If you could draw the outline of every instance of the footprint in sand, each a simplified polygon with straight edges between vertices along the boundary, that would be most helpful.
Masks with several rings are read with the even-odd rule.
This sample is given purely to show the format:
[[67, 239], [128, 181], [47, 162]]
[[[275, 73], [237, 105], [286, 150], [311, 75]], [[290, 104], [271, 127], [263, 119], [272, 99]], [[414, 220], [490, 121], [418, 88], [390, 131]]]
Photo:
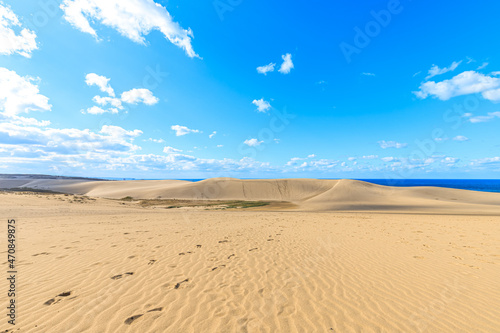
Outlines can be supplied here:
[[50, 299], [43, 304], [45, 305], [49, 305], [56, 304], [61, 301], [63, 297], [67, 297], [71, 295], [71, 291], [67, 291], [69, 292], [64, 292], [51, 299]]
[[[143, 314], [139, 314], [137, 315], [132, 316], [128, 318], [123, 322], [127, 325], [131, 325], [134, 321], [143, 316], [145, 315]], [[162, 311], [163, 309], [163, 307], [159, 307], [147, 311], [147, 313], [152, 312]]]
[[177, 283], [174, 287], [174, 289], [179, 289], [183, 283], [190, 281], [188, 280], [190, 279], [186, 279], [182, 281]]
[[150, 260], [148, 263], [148, 265], [152, 265], [157, 261], [155, 260]]
[[32, 256], [46, 255], [50, 255], [49, 254], [48, 252], [40, 252], [42, 253], [33, 254]]
[[226, 265], [221, 265], [216, 267], [215, 267], [210, 270], [213, 271], [214, 271], [220, 267], [221, 268], [226, 267]]
[[120, 279], [125, 275], [132, 275], [135, 273], [133, 272], [127, 272], [123, 274], [114, 275], [116, 276], [111, 277], [112, 280], [116, 280]]

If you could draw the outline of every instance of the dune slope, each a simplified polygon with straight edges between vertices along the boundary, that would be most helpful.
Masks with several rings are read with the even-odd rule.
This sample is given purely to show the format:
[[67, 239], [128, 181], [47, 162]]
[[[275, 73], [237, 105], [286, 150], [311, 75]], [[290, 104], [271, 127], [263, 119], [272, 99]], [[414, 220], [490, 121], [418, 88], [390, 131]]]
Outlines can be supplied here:
[[[270, 180], [243, 180], [231, 178], [214, 178], [196, 182], [173, 180], [96, 181], [66, 180], [34, 180], [18, 183], [18, 187], [27, 187], [97, 197], [119, 199], [126, 197], [138, 199], [183, 199], [206, 200], [245, 200], [284, 201], [293, 202], [297, 210], [322, 211], [334, 210], [355, 211], [376, 211], [445, 213], [500, 214], [500, 194], [433, 187], [412, 187], [408, 188], [384, 186], [353, 180], [284, 179]], [[14, 183], [8, 180], [0, 180], [0, 188], [11, 188]]]

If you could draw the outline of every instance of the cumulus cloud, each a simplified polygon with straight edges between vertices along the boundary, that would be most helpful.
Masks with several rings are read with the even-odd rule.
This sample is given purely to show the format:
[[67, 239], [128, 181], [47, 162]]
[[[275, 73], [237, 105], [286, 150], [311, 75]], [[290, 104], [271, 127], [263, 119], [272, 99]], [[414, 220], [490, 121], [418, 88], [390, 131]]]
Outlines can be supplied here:
[[116, 30], [122, 35], [137, 43], [145, 44], [145, 36], [149, 34], [152, 30], [159, 30], [170, 42], [184, 50], [189, 57], [195, 57], [199, 56], [194, 52], [191, 42], [193, 35], [191, 29], [184, 29], [176, 22], [174, 22], [169, 12], [162, 6], [152, 0], [64, 0], [60, 7], [64, 12], [64, 18], [73, 26], [82, 32], [90, 34], [98, 39], [96, 30], [91, 26], [90, 22], [99, 22], [104, 25], [112, 28]]
[[258, 100], [253, 100], [252, 103], [253, 104], [258, 107], [257, 108], [258, 112], [265, 112], [271, 108], [271, 104], [262, 98]]
[[137, 89], [133, 89], [122, 93], [121, 98], [122, 101], [131, 104], [136, 104], [140, 102], [141, 102], [147, 105], [153, 105], [157, 103], [158, 103], [159, 99], [155, 97], [151, 91], [147, 89], [141, 88], [142, 89]]
[[248, 139], [244, 141], [244, 144], [249, 145], [247, 146], [253, 147], [258, 146], [264, 142], [262, 141], [257, 140], [259, 139], [253, 138], [252, 139]]
[[84, 113], [96, 115], [107, 113], [111, 113], [114, 114], [118, 113], [118, 109], [114, 108], [104, 109], [97, 106], [93, 106], [81, 112]]
[[[32, 31], [28, 29], [22, 28], [18, 18], [14, 12], [9, 7], [5, 6], [0, 1], [0, 54], [9, 55], [16, 53], [30, 59], [32, 51], [37, 49], [36, 38], [36, 34]], [[13, 28], [17, 30], [22, 29], [17, 35]]]
[[200, 133], [200, 131], [199, 130], [189, 129], [188, 127], [179, 125], [174, 125], [170, 127], [172, 128], [171, 129], [175, 131], [176, 136], [182, 136], [191, 133]]
[[94, 85], [98, 87], [103, 92], [107, 93], [110, 96], [114, 98], [115, 94], [113, 89], [109, 84], [110, 79], [105, 77], [105, 76], [98, 75], [94, 73], [90, 73], [86, 75], [86, 79], [85, 81], [88, 86], [90, 86]]
[[[110, 96], [94, 96], [93, 101], [101, 107], [95, 106], [81, 112], [91, 114], [116, 113], [124, 109], [122, 102], [130, 104], [135, 104], [142, 103], [148, 105], [153, 105], [158, 103], [159, 99], [153, 95], [153, 94], [150, 90], [143, 88], [136, 88], [123, 92], [119, 98], [115, 97], [115, 93], [114, 90], [109, 83], [110, 79], [104, 76], [98, 75], [94, 73], [88, 73], [85, 81], [88, 86], [97, 86], [103, 92], [107, 93]], [[112, 106], [106, 109], [102, 107], [108, 106]]]
[[453, 71], [460, 65], [462, 61], [457, 62], [455, 61], [448, 67], [441, 68], [436, 65], [432, 65], [428, 72], [428, 76], [426, 77], [426, 81], [427, 80], [435, 76], [443, 74], [448, 72]]
[[257, 67], [257, 72], [261, 74], [267, 75], [268, 72], [273, 72], [275, 68], [276, 63], [270, 63], [270, 64], [262, 66]]
[[465, 71], [450, 79], [439, 82], [432, 81], [428, 81], [421, 84], [418, 91], [414, 92], [417, 97], [424, 99], [430, 96], [436, 97], [442, 100], [448, 100], [453, 97], [476, 93], [482, 93], [483, 98], [493, 101], [500, 101], [500, 79], [473, 71]]
[[162, 139], [147, 138], [149, 139], [143, 141], [148, 141], [156, 143], [163, 143], [166, 141]]
[[181, 153], [182, 151], [182, 150], [171, 147], [172, 146], [166, 146], [168, 147], [164, 147], [163, 152], [168, 154], [172, 154]]
[[218, 133], [216, 131], [212, 131], [214, 132], [210, 134], [209, 137], [211, 139]]
[[494, 119], [495, 118], [500, 118], [500, 112], [491, 112], [484, 116], [472, 116], [472, 114], [467, 114], [468, 120], [469, 122], [474, 123], [487, 122]]
[[38, 120], [34, 118], [29, 118], [13, 115], [11, 115], [0, 112], [0, 122], [8, 122], [12, 124], [26, 126], [34, 126], [43, 127], [48, 126], [52, 123], [51, 122], [46, 120]]
[[388, 148], [395, 148], [400, 149], [398, 148], [403, 148], [407, 147], [407, 143], [401, 143], [394, 141], [387, 141], [383, 140], [378, 142], [381, 148], [385, 149]]
[[22, 113], [27, 113], [31, 111], [50, 111], [52, 106], [49, 103], [49, 98], [39, 93], [39, 89], [36, 83], [38, 80], [28, 76], [22, 77], [15, 72], [2, 67], [0, 67], [0, 111], [5, 114], [10, 115], [16, 115]]
[[466, 137], [461, 135], [457, 135], [459, 136], [454, 137], [453, 140], [458, 141], [467, 141], [470, 139]]
[[441, 160], [441, 163], [448, 164], [446, 165], [451, 166], [457, 163], [460, 160], [457, 158], [449, 157], [445, 157], [445, 158]]
[[294, 65], [291, 58], [292, 58], [292, 55], [290, 53], [286, 53], [288, 54], [282, 55], [283, 62], [279, 70], [280, 73], [284, 74], [288, 74], [294, 67]]
[[362, 75], [367, 76], [376, 76], [376, 74], [368, 72], [363, 72]]
[[27, 126], [17, 125], [13, 123], [0, 123], [0, 142], [4, 145], [22, 146], [34, 150], [39, 150], [47, 154], [53, 153], [64, 154], [78, 154], [99, 153], [122, 152], [132, 152], [142, 149], [132, 143], [135, 138], [143, 133], [139, 130], [128, 131], [120, 127], [108, 125], [103, 126], [98, 133], [86, 129], [82, 130], [73, 128], [68, 128], [60, 129], [47, 127]]
[[111, 105], [116, 108], [119, 109], [123, 109], [123, 107], [120, 99], [114, 97], [110, 97], [94, 96], [93, 101], [98, 104], [102, 106]]

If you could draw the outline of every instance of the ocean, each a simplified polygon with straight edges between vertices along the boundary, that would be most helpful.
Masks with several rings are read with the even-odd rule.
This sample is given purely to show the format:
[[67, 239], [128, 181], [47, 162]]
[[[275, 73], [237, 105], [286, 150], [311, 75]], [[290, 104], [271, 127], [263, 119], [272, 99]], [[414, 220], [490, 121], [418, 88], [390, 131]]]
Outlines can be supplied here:
[[360, 180], [380, 185], [404, 187], [421, 186], [430, 186], [478, 191], [487, 192], [500, 192], [500, 179], [358, 179]]

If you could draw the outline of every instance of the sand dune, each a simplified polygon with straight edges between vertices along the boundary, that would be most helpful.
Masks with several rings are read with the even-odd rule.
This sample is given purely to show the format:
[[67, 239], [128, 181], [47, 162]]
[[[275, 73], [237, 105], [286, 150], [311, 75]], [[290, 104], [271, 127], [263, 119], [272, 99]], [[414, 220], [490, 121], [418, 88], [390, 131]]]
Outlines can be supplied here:
[[[143, 207], [134, 202], [58, 194], [0, 193], [0, 215], [6, 218], [16, 218], [18, 227], [18, 323], [14, 328], [7, 324], [5, 317], [0, 322], [0, 331], [11, 329], [24, 333], [205, 332], [499, 332], [500, 322], [500, 216], [400, 214], [331, 212], [179, 209]], [[385, 200], [373, 201], [373, 195], [383, 195], [395, 205], [399, 202], [382, 187], [347, 181], [311, 182], [302, 179], [295, 188], [281, 189], [281, 198], [302, 200], [309, 205], [331, 209], [332, 201], [385, 204]], [[388, 189], [425, 202], [438, 193], [445, 204], [454, 198], [476, 205], [490, 200], [488, 195], [475, 198], [469, 192], [428, 189]], [[256, 189], [264, 188], [269, 198], [276, 195], [276, 185], [268, 181], [251, 182], [242, 195], [240, 181], [233, 181], [226, 189], [246, 198], [256, 198]], [[80, 184], [70, 185], [107, 195], [123, 196], [131, 192], [116, 192], [108, 183], [99, 186]], [[168, 189], [152, 189], [148, 182], [133, 182], [134, 190], [153, 196]], [[196, 186], [179, 182], [166, 183], [174, 187]], [[7, 279], [0, 279], [0, 290], [7, 290]], [[1, 228], [0, 237], [5, 240], [5, 228]]]
[[136, 199], [154, 199], [243, 200], [285, 201], [295, 203], [295, 210], [322, 211], [334, 210], [339, 211], [377, 211], [443, 213], [456, 214], [500, 214], [500, 194], [432, 187], [415, 187], [407, 188], [383, 186], [354, 180], [281, 179], [277, 180], [243, 180], [231, 178], [215, 178], [196, 182], [169, 180], [100, 181], [64, 180], [0, 180], [0, 188], [23, 187], [42, 189], [87, 196], [118, 199], [131, 196]]

